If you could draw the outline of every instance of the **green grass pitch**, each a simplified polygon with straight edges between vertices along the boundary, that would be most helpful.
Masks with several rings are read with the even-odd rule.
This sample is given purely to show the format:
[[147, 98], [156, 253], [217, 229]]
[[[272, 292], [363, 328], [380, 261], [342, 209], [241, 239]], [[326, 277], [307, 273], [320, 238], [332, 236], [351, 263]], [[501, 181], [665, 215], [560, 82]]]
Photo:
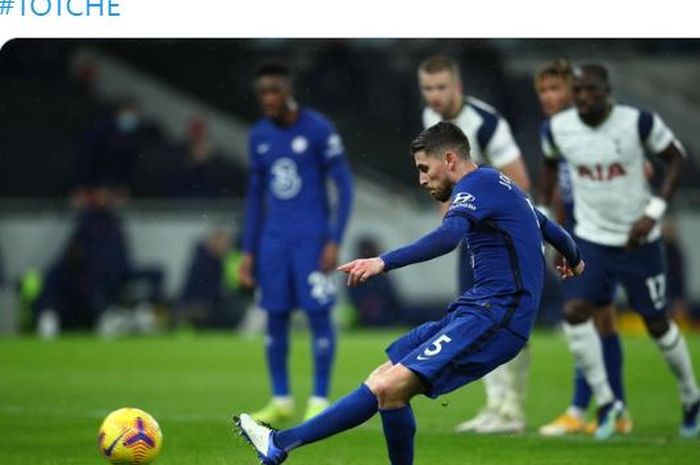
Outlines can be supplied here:
[[[69, 336], [49, 343], [27, 338], [0, 338], [0, 465], [103, 464], [95, 446], [98, 427], [105, 414], [123, 405], [143, 408], [159, 419], [164, 435], [164, 448], [157, 465], [242, 465], [258, 463], [251, 449], [231, 433], [230, 414], [258, 409], [268, 398], [268, 385], [260, 337], [242, 337], [218, 333], [104, 341], [88, 336]], [[418, 424], [416, 465], [510, 464], [517, 465], [616, 464], [700, 464], [700, 439], [680, 441], [676, 435], [680, 414], [676, 385], [653, 343], [645, 337], [624, 337], [625, 377], [635, 428], [634, 434], [598, 444], [588, 437], [539, 438], [535, 428], [560, 413], [567, 404], [571, 390], [571, 359], [561, 335], [539, 331], [532, 339], [532, 367], [527, 405], [529, 427], [524, 435], [484, 437], [452, 434], [454, 424], [474, 414], [483, 401], [483, 389], [479, 382], [436, 401], [420, 398], [413, 401]], [[288, 463], [292, 465], [371, 465], [388, 463], [378, 417], [359, 428], [294, 452]], [[354, 332], [341, 335], [333, 386], [334, 399], [355, 388], [369, 371], [384, 360], [383, 349], [399, 332]], [[310, 389], [310, 367], [308, 337], [303, 333], [295, 334], [292, 359], [293, 385], [298, 404], [302, 407]], [[687, 336], [695, 361], [696, 370], [700, 371], [700, 336]]]

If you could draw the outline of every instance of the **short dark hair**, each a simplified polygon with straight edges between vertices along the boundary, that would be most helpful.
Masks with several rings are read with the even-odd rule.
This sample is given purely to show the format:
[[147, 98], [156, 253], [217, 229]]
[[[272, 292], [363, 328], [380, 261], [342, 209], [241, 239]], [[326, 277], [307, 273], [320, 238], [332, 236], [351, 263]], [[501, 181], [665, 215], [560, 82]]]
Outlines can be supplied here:
[[578, 66], [574, 70], [574, 75], [579, 76], [583, 72], [593, 75], [605, 84], [608, 90], [611, 88], [610, 82], [609, 75], [607, 68], [603, 65], [595, 63], [589, 63]]
[[461, 79], [460, 71], [458, 63], [453, 59], [445, 55], [433, 55], [423, 60], [419, 66], [419, 70], [429, 74], [439, 73], [437, 72], [447, 71], [453, 74], [457, 79]]
[[444, 150], [451, 149], [462, 159], [470, 159], [470, 144], [468, 138], [460, 128], [454, 124], [449, 122], [443, 121], [429, 127], [421, 132], [410, 144], [410, 152], [412, 156], [423, 150], [429, 156], [439, 157]]
[[291, 80], [291, 73], [290, 69], [286, 64], [279, 62], [273, 61], [261, 64], [258, 68], [256, 72], [256, 78], [267, 76], [277, 76], [286, 78]]
[[552, 61], [548, 63], [535, 74], [535, 86], [541, 80], [546, 77], [551, 77], [563, 79], [567, 85], [570, 85], [573, 79], [573, 68], [568, 60], [561, 58]]

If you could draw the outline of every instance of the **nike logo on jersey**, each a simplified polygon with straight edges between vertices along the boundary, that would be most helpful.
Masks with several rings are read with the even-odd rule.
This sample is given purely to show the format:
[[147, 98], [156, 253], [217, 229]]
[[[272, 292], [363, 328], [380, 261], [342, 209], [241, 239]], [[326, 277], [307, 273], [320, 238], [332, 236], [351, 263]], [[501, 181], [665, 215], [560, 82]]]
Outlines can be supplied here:
[[259, 154], [263, 154], [267, 153], [270, 149], [271, 148], [271, 144], [267, 143], [264, 143], [257, 146], [257, 151]]

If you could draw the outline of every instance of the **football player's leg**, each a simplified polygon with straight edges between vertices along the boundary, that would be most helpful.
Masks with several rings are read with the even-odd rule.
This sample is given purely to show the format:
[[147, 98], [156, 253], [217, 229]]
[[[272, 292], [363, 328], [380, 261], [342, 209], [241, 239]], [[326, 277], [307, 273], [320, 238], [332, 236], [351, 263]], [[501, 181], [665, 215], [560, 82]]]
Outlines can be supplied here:
[[313, 395], [310, 399], [305, 416], [306, 420], [319, 413], [328, 406], [329, 387], [334, 359], [336, 343], [336, 337], [331, 317], [331, 313], [328, 309], [307, 314], [312, 335], [312, 354], [314, 362], [314, 378]]
[[291, 280], [288, 261], [286, 256], [284, 244], [278, 241], [264, 241], [261, 246], [259, 255], [256, 262], [257, 278], [260, 286], [261, 296], [260, 306], [266, 311], [267, 315], [265, 349], [267, 364], [272, 387], [272, 399], [264, 408], [251, 414], [256, 420], [273, 424], [290, 418], [293, 414], [294, 406], [289, 385], [288, 357], [289, 353], [289, 326], [291, 307]]
[[[598, 310], [594, 316], [594, 322], [601, 339], [606, 371], [609, 383], [616, 398], [622, 402], [626, 408], [626, 398], [624, 386], [623, 365], [623, 354], [620, 336], [616, 324], [616, 313], [614, 304], [611, 304]], [[619, 417], [616, 422], [616, 432], [624, 434], [628, 434], [632, 431], [633, 423], [628, 411], [626, 409], [624, 414]]]
[[409, 402], [412, 397], [424, 391], [425, 387], [423, 383], [416, 374], [401, 364], [397, 364], [387, 370], [368, 379], [367, 384], [377, 397], [379, 403], [379, 407], [388, 454], [392, 465], [412, 465], [414, 453], [414, 440], [416, 432], [416, 424], [413, 412]]
[[[375, 395], [368, 386], [370, 380], [380, 379], [382, 375], [392, 368], [394, 363], [390, 361], [378, 367], [359, 388], [336, 402], [318, 415], [291, 429], [275, 433], [275, 444], [288, 451], [298, 446], [314, 442], [351, 428], [360, 424], [372, 417], [377, 411], [379, 405]], [[399, 361], [409, 354], [427, 339], [435, 335], [444, 325], [443, 321], [426, 323], [414, 329], [392, 343], [386, 350], [390, 360]]]
[[359, 388], [342, 398], [318, 415], [293, 428], [279, 431], [275, 431], [256, 422], [250, 415], [244, 414], [234, 418], [236, 425], [243, 436], [254, 446], [261, 461], [265, 465], [277, 465], [283, 462], [287, 457], [289, 452], [296, 448], [319, 441], [323, 439], [362, 424], [376, 414], [378, 407], [378, 402], [374, 393], [363, 383]]
[[294, 287], [299, 306], [304, 309], [308, 317], [312, 340], [313, 375], [314, 379], [313, 394], [308, 403], [306, 412], [305, 419], [311, 418], [328, 406], [328, 398], [336, 345], [336, 334], [333, 327], [331, 313], [336, 297], [336, 287], [332, 275], [323, 273], [318, 269], [322, 243], [313, 243], [309, 241], [296, 245], [293, 251], [294, 281]]
[[677, 380], [681, 401], [683, 405], [683, 417], [680, 434], [684, 436], [693, 436], [698, 434], [698, 411], [700, 407], [700, 392], [685, 339], [674, 322], [667, 316], [666, 283], [666, 273], [660, 241], [655, 241], [630, 252], [626, 261], [620, 265], [620, 276], [633, 308], [643, 316], [649, 334], [654, 338], [668, 365]]

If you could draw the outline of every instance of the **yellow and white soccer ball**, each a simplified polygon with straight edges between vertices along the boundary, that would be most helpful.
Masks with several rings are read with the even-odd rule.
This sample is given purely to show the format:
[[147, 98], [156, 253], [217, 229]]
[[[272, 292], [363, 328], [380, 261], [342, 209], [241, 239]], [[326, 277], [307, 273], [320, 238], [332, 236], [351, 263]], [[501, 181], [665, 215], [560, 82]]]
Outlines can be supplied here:
[[162, 433], [156, 420], [149, 414], [142, 410], [134, 408], [121, 408], [110, 413], [104, 420], [99, 430], [98, 447], [101, 455], [113, 464], [126, 465], [138, 465], [147, 464], [158, 458], [162, 445]]

